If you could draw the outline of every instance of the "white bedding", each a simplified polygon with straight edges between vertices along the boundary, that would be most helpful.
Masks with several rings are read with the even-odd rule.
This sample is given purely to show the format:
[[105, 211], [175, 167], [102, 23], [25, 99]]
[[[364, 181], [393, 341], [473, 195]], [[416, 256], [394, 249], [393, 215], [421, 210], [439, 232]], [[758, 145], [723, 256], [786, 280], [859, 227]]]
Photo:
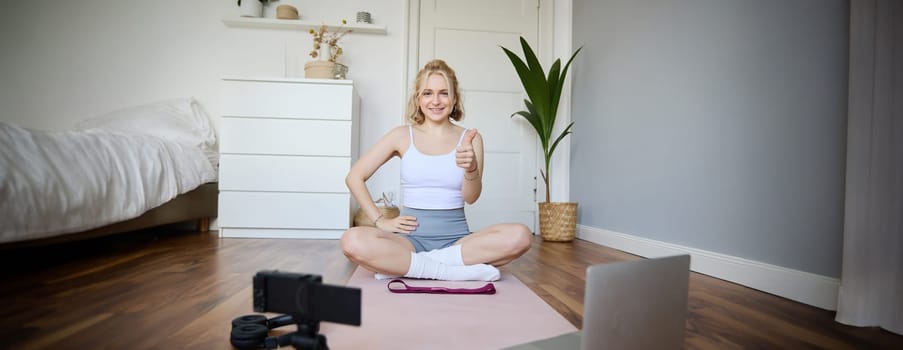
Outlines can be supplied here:
[[57, 132], [35, 131], [0, 122], [0, 243], [47, 237], [90, 229], [133, 218], [205, 183], [216, 180], [216, 171], [201, 148], [151, 135], [98, 129]]

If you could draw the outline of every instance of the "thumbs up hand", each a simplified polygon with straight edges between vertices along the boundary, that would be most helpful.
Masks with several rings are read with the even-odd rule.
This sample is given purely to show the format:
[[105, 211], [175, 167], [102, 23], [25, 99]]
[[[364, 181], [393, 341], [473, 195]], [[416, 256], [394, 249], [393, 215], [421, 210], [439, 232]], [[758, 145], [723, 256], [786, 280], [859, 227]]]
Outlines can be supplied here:
[[473, 146], [473, 140], [477, 134], [477, 129], [469, 129], [462, 140], [461, 145], [456, 150], [456, 164], [467, 172], [475, 172], [478, 168], [476, 157]]

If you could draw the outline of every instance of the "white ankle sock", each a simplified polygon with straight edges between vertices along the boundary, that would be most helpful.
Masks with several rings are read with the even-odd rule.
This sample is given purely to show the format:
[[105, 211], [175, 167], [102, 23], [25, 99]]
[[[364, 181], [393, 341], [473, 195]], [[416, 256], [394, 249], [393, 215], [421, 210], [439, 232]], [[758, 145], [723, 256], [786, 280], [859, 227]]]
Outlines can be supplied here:
[[411, 253], [411, 265], [404, 277], [427, 279], [432, 279], [454, 281], [467, 281], [471, 280], [488, 281], [495, 281], [499, 279], [500, 273], [498, 269], [490, 265], [484, 264], [478, 264], [466, 266], [451, 266], [440, 262], [423, 255]]
[[[461, 248], [461, 245], [454, 245], [449, 247], [423, 252], [416, 253], [417, 255], [421, 255], [437, 261], [448, 266], [464, 266]], [[399, 276], [377, 273], [373, 276], [379, 280], [391, 279], [401, 277]]]
[[422, 254], [434, 260], [450, 266], [463, 266], [465, 265], [463, 261], [461, 245], [455, 245], [444, 248], [431, 250], [432, 251], [417, 253]]
[[375, 273], [374, 276], [375, 279], [380, 280], [392, 279], [401, 277], [401, 276], [378, 273]]

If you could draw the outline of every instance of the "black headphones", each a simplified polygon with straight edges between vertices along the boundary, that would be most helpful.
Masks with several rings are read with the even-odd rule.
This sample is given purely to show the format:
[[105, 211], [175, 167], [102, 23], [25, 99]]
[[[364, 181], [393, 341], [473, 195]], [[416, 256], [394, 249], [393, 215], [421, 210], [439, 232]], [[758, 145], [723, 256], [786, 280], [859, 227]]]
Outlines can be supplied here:
[[265, 348], [270, 349], [278, 347], [279, 340], [277, 336], [268, 336], [269, 330], [287, 325], [294, 324], [293, 318], [289, 315], [284, 315], [269, 319], [262, 315], [245, 315], [232, 320], [232, 329], [230, 339], [231, 344], [236, 348], [241, 349], [254, 349]]
[[303, 336], [296, 331], [276, 336], [269, 336], [269, 330], [283, 326], [297, 324], [294, 317], [290, 315], [283, 315], [268, 319], [264, 316], [255, 314], [242, 316], [232, 320], [232, 328], [230, 338], [230, 342], [233, 347], [241, 350], [264, 349], [275, 349], [282, 346], [292, 345], [296, 348], [301, 349], [327, 349], [325, 337], [321, 335], [314, 337], [307, 337]]

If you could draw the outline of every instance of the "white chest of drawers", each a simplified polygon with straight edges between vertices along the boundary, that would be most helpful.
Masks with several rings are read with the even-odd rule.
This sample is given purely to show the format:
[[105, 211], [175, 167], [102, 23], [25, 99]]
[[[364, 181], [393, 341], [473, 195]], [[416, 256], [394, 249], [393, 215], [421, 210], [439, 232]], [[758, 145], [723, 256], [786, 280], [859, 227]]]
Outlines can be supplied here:
[[352, 82], [347, 80], [266, 79], [228, 78], [223, 80], [222, 121], [220, 131], [219, 227], [221, 237], [295, 238], [338, 239], [351, 223], [351, 196], [343, 181], [358, 154], [358, 98]]

